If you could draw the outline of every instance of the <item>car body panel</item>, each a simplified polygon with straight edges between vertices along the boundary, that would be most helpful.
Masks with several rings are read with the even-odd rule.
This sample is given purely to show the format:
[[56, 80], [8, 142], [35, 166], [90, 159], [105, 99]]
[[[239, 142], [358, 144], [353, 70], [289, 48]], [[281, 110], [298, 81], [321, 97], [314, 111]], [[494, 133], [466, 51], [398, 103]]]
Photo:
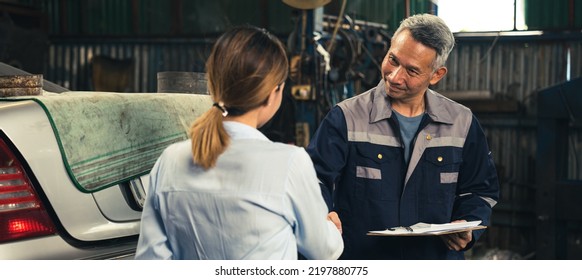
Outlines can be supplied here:
[[104, 244], [84, 247], [74, 246], [67, 242], [61, 237], [56, 235], [46, 237], [30, 239], [15, 242], [0, 244], [0, 259], [40, 260], [53, 259], [61, 260], [80, 259], [133, 259], [135, 253], [136, 241], [132, 241], [116, 242], [112, 244]]
[[[92, 194], [79, 191], [67, 173], [55, 135], [45, 112], [36, 102], [32, 101], [0, 102], [0, 129], [21, 155], [32, 172], [33, 182], [37, 182], [37, 186], [44, 194], [49, 202], [43, 201], [54, 211], [55, 223], [59, 225], [60, 239], [54, 236], [38, 238], [27, 242], [42, 244], [41, 249], [47, 252], [47, 258], [94, 258], [101, 255], [111, 256], [112, 249], [104, 249], [101, 253], [98, 242], [109, 243], [106, 241], [121, 238], [129, 238], [134, 240], [127, 245], [123, 245], [116, 249], [122, 255], [127, 254], [127, 250], [134, 249], [139, 232], [141, 212], [131, 209], [120, 194], [119, 186], [113, 186]], [[0, 258], [17, 259], [33, 257], [38, 258], [43, 258], [43, 253], [30, 254], [21, 252], [17, 248], [26, 242], [20, 241], [13, 243], [0, 243]], [[56, 241], [74, 244], [65, 246], [64, 252], [55, 251], [51, 249], [60, 246], [51, 244]], [[93, 250], [79, 249], [84, 243], [92, 243]]]
[[[93, 196], [99, 208], [104, 216], [108, 219], [114, 222], [128, 222], [137, 220], [141, 218], [141, 212], [133, 210], [129, 205], [127, 199], [135, 199], [132, 197], [125, 198], [128, 194], [124, 194], [120, 186], [112, 186], [114, 187], [107, 188], [97, 192], [92, 193]], [[141, 180], [139, 177], [133, 180]]]
[[[124, 223], [116, 223], [106, 218], [97, 204], [93, 194], [79, 191], [68, 175], [52, 128], [43, 109], [34, 101], [20, 101], [8, 105], [11, 110], [4, 110], [5, 105], [0, 106], [0, 120], [20, 120], [13, 123], [9, 121], [0, 123], [0, 128], [10, 139], [27, 162], [65, 230], [74, 238], [81, 241], [92, 241], [126, 236], [128, 232], [138, 235], [139, 231], [139, 224], [140, 212], [136, 212], [130, 208], [125, 201], [118, 199], [113, 199], [101, 205], [105, 208], [125, 209], [119, 213], [133, 216], [133, 221], [126, 219]], [[115, 187], [110, 187], [97, 196], [102, 197], [117, 198], [109, 192], [115, 192]], [[117, 226], [120, 231], [114, 230]]]

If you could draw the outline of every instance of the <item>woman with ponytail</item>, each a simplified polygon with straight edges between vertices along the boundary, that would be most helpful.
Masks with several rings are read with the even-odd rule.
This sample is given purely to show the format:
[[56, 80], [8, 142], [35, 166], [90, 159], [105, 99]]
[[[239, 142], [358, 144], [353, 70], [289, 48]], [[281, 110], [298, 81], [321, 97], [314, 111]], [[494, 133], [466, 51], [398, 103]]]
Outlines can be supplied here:
[[312, 162], [303, 148], [271, 141], [257, 129], [272, 118], [281, 105], [283, 90], [289, 67], [286, 52], [281, 42], [265, 30], [250, 26], [232, 28], [217, 40], [206, 63], [208, 89], [214, 105], [192, 124], [189, 140], [171, 145], [162, 154], [151, 171], [148, 195], [143, 211], [136, 259], [298, 259], [298, 253], [308, 259], [337, 259], [343, 250], [343, 241], [335, 225], [327, 220], [327, 207], [322, 197]]

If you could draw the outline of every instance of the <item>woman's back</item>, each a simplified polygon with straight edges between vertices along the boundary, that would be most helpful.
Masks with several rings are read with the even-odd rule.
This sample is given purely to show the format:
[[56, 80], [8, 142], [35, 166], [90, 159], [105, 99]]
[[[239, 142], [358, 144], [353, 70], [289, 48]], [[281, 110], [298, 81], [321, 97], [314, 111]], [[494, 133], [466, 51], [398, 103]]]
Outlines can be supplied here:
[[319, 189], [311, 161], [302, 148], [270, 141], [256, 129], [236, 122], [225, 122], [225, 127], [231, 138], [231, 144], [219, 158], [214, 168], [206, 170], [192, 163], [190, 140], [170, 146], [160, 158], [153, 170], [151, 180], [157, 187], [154, 191], [155, 203], [164, 222], [164, 230], [173, 253], [171, 258], [186, 259], [296, 259], [298, 251], [309, 258], [320, 259], [337, 258], [341, 252], [341, 238], [333, 225], [325, 222], [327, 210]]

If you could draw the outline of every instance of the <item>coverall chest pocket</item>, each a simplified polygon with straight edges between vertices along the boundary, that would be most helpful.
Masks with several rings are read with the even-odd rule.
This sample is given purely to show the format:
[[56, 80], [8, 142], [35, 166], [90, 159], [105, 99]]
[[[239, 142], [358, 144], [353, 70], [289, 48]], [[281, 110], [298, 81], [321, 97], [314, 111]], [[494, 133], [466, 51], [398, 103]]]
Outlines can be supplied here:
[[427, 149], [424, 155], [424, 159], [426, 163], [424, 170], [424, 174], [428, 184], [423, 184], [429, 189], [425, 192], [427, 195], [427, 199], [452, 204], [454, 201], [457, 183], [458, 182], [459, 170], [462, 163], [462, 151], [460, 148], [449, 147], [445, 148], [439, 148]]
[[389, 149], [381, 149], [368, 146], [356, 146], [357, 154], [355, 164], [355, 171], [356, 177], [354, 189], [356, 198], [379, 200], [383, 200], [398, 199], [398, 195], [395, 186], [399, 180], [395, 174], [397, 174], [394, 169], [398, 169], [395, 163], [397, 156], [394, 152]]

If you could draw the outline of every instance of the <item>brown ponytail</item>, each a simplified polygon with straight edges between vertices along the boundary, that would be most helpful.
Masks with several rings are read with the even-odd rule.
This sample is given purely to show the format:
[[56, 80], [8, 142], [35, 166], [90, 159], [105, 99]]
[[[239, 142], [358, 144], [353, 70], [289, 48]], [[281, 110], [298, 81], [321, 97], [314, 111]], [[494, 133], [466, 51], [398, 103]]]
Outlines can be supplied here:
[[230, 139], [223, 125], [223, 109], [232, 115], [241, 115], [264, 104], [273, 88], [285, 81], [288, 73], [288, 62], [284, 46], [277, 38], [270, 34], [266, 30], [251, 26], [245, 26], [231, 29], [222, 35], [216, 42], [206, 63], [208, 88], [213, 101], [222, 105], [211, 108], [195, 121], [191, 127], [190, 134], [194, 162], [206, 169], [214, 167], [220, 154], [224, 152], [230, 143]]

